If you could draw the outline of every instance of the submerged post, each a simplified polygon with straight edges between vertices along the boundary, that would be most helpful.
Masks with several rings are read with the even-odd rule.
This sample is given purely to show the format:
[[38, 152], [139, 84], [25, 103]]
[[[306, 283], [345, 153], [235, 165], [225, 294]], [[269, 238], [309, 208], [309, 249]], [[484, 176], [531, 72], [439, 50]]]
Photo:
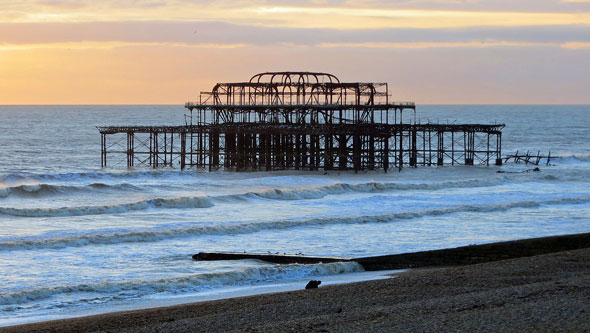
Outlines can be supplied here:
[[107, 166], [107, 156], [106, 135], [108, 134], [102, 133], [101, 134], [101, 167], [104, 168]]

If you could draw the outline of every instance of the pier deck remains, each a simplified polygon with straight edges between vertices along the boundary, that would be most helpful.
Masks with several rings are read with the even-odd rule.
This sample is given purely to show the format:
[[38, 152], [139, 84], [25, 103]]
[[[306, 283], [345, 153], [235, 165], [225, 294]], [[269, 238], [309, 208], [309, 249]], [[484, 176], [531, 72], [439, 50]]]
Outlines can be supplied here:
[[211, 170], [223, 169], [240, 171], [253, 170], [369, 170], [424, 166], [492, 164], [501, 165], [501, 131], [504, 124], [421, 124], [415, 122], [415, 104], [410, 102], [390, 102], [387, 83], [344, 83], [332, 74], [304, 72], [274, 72], [256, 74], [248, 82], [219, 83], [209, 92], [202, 92], [198, 102], [185, 103], [188, 110], [186, 125], [176, 126], [116, 126], [98, 127], [101, 137], [101, 167], [124, 165], [130, 167], [145, 165], [155, 168], [162, 167], [196, 168]]

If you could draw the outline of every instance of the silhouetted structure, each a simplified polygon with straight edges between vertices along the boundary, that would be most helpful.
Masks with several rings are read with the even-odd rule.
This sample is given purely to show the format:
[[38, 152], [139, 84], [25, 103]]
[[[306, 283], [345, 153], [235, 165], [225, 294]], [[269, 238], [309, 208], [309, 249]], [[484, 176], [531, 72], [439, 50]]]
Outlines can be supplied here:
[[[505, 125], [463, 124], [430, 124], [404, 123], [403, 112], [409, 110], [415, 113], [415, 104], [410, 102], [390, 102], [387, 83], [344, 83], [332, 74], [304, 72], [272, 72], [256, 74], [247, 82], [219, 83], [209, 92], [201, 92], [198, 103], [188, 102], [185, 106], [189, 111], [186, 124], [181, 126], [120, 126], [98, 127], [101, 134], [102, 167], [107, 167], [107, 156], [111, 154], [124, 154], [128, 168], [141, 163], [155, 168], [163, 166], [195, 167], [213, 170], [221, 168], [240, 171], [245, 170], [366, 170], [438, 165], [502, 164], [501, 153], [501, 130]], [[114, 136], [114, 142], [107, 144], [108, 136]]]

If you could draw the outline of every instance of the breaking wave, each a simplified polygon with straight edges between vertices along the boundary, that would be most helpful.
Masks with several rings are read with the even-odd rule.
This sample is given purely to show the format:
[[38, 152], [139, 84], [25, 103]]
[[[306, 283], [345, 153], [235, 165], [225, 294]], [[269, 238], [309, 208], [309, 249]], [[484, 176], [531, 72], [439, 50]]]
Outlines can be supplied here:
[[[252, 267], [225, 272], [199, 274], [176, 278], [162, 279], [151, 281], [110, 282], [43, 288], [0, 294], [0, 305], [11, 305], [37, 301], [64, 294], [87, 293], [93, 293], [103, 294], [107, 301], [113, 297], [118, 298], [136, 297], [150, 294], [161, 293], [197, 292], [201, 290], [215, 288], [231, 286], [253, 285], [271, 282], [299, 279], [314, 276], [323, 276], [363, 271], [362, 266], [355, 262], [337, 262], [333, 263], [305, 265], [301, 264], [279, 265]], [[96, 294], [92, 300], [96, 302]], [[84, 301], [78, 299], [74, 302]]]
[[136, 202], [110, 205], [94, 206], [63, 207], [53, 208], [22, 208], [0, 207], [0, 214], [27, 217], [46, 217], [75, 216], [122, 213], [141, 210], [158, 207], [159, 208], [205, 208], [212, 207], [213, 203], [206, 197], [202, 196], [198, 197], [161, 198], [143, 200]]
[[560, 155], [553, 157], [552, 157], [551, 161], [552, 165], [554, 163], [559, 165], [564, 164], [588, 164], [589, 161], [590, 163], [590, 154], [571, 154], [567, 155], [563, 154], [565, 155]]
[[8, 197], [9, 195], [28, 196], [37, 196], [57, 194], [74, 194], [83, 192], [101, 190], [124, 191], [139, 191], [140, 188], [131, 184], [115, 184], [95, 183], [79, 186], [70, 185], [38, 184], [24, 184], [13, 186], [8, 186], [0, 184], [0, 197]]
[[388, 223], [403, 220], [413, 219], [431, 216], [438, 216], [463, 212], [490, 212], [505, 211], [517, 208], [535, 208], [547, 205], [585, 204], [590, 202], [590, 196], [566, 198], [536, 201], [523, 201], [490, 205], [463, 205], [451, 207], [416, 211], [371, 215], [317, 218], [297, 220], [280, 220], [260, 222], [252, 222], [227, 225], [203, 226], [202, 225], [179, 228], [134, 231], [76, 235], [59, 238], [37, 239], [22, 239], [0, 242], [0, 250], [22, 250], [48, 248], [56, 249], [68, 247], [79, 247], [96, 244], [100, 245], [139, 242], [153, 242], [173, 238], [188, 237], [198, 235], [219, 235], [246, 234], [266, 230], [278, 230], [299, 227], [344, 224]]
[[354, 184], [339, 183], [323, 186], [307, 189], [282, 190], [276, 189], [257, 193], [253, 192], [247, 194], [267, 199], [284, 200], [319, 199], [328, 195], [341, 194], [349, 192], [373, 192], [396, 191], [423, 190], [436, 190], [450, 188], [483, 187], [502, 185], [507, 181], [503, 178], [489, 180], [481, 180], [475, 179], [435, 183], [386, 183], [374, 182]]
[[[122, 213], [153, 208], [205, 208], [212, 207], [214, 203], [237, 202], [255, 199], [284, 200], [296, 200], [319, 199], [327, 196], [355, 192], [362, 192], [366, 193], [390, 191], [423, 190], [435, 190], [449, 188], [484, 187], [504, 184], [507, 180], [501, 178], [487, 181], [477, 179], [469, 180], [435, 183], [384, 183], [374, 182], [354, 184], [340, 183], [308, 188], [284, 189], [274, 189], [258, 192], [251, 192], [240, 194], [205, 197], [206, 196], [167, 198], [159, 198], [142, 200], [137, 202], [97, 206], [62, 207], [52, 208], [24, 208], [0, 207], [0, 214], [27, 217], [44, 217], [75, 216]], [[48, 192], [61, 191], [80, 191], [81, 187], [43, 185], [23, 185], [16, 187], [21, 191], [44, 191]], [[110, 185], [99, 183], [87, 185], [93, 188], [121, 189], [126, 190], [140, 190], [140, 188], [129, 184]]]
[[[472, 179], [442, 182], [424, 183], [394, 183], [374, 182], [350, 184], [346, 183], [337, 183], [328, 185], [305, 188], [290, 188], [282, 189], [276, 188], [258, 192], [213, 196], [192, 196], [168, 198], [156, 198], [127, 203], [118, 203], [110, 205], [45, 208], [26, 208], [0, 207], [0, 214], [27, 217], [48, 217], [114, 214], [153, 208], [208, 208], [213, 206], [217, 203], [240, 202], [259, 199], [276, 200], [298, 200], [321, 199], [329, 195], [336, 195], [348, 193], [369, 193], [395, 191], [432, 191], [455, 188], [469, 188], [499, 186], [510, 183], [510, 175], [487, 180]], [[21, 185], [14, 187], [0, 187], [0, 198], [7, 191], [26, 193], [31, 194], [75, 192], [85, 191], [89, 189], [142, 192], [141, 187], [125, 183], [117, 184], [92, 183], [84, 186], [72, 186], [41, 184], [33, 185]], [[538, 178], [544, 180], [557, 180], [557, 176], [549, 175], [544, 175]], [[535, 181], [536, 178], [530, 178], [522, 181]]]
[[192, 176], [199, 177], [203, 175], [193, 171], [163, 170], [123, 170], [125, 171], [109, 172], [92, 172], [43, 174], [35, 175], [35, 178], [57, 181], [84, 180], [91, 180], [102, 179], [106, 180], [115, 179], [156, 179], [172, 177], [188, 177]]

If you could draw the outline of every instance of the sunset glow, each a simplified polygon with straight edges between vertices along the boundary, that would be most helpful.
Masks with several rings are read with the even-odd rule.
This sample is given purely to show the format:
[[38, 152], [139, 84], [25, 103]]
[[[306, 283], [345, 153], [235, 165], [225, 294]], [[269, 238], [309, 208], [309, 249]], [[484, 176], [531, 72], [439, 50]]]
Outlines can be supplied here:
[[494, 1], [283, 1], [279, 4], [271, 1], [130, 1], [53, 0], [49, 1], [7, 1], [0, 12], [0, 104], [115, 104], [119, 103], [146, 104], [152, 103], [179, 104], [194, 97], [196, 92], [209, 89], [215, 82], [241, 80], [259, 71], [280, 70], [313, 70], [331, 72], [343, 78], [397, 82], [390, 87], [393, 93], [421, 103], [586, 103], [590, 70], [590, 2], [580, 0]]

